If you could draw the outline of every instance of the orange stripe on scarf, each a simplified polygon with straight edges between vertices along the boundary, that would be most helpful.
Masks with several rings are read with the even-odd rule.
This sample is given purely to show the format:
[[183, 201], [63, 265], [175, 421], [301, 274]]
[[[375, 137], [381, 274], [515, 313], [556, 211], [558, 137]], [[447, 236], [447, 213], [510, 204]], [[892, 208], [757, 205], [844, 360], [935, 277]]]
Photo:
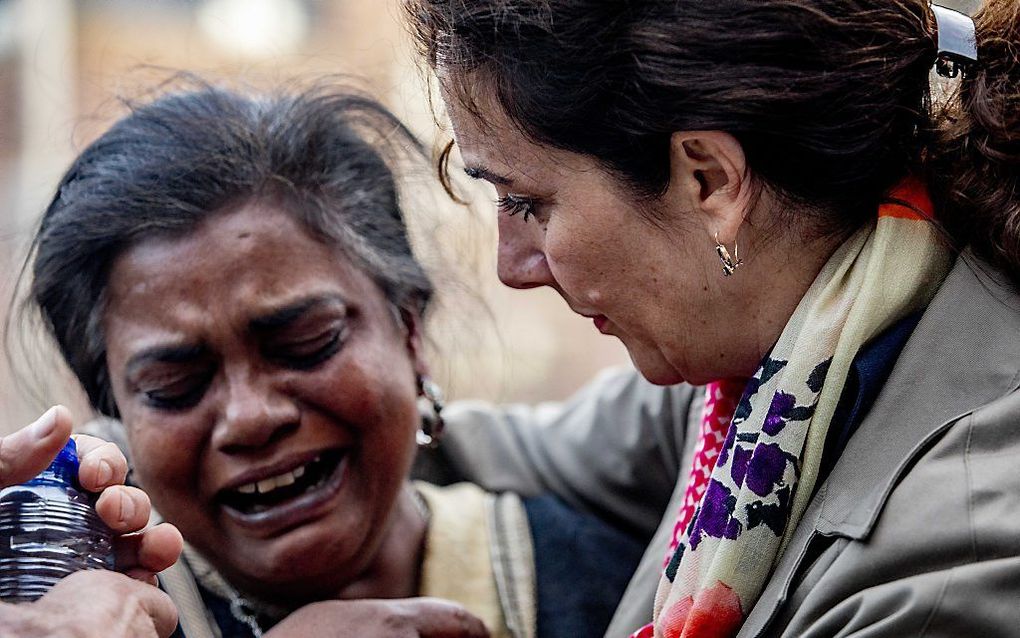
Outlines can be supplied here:
[[932, 219], [934, 215], [934, 206], [926, 186], [921, 180], [915, 177], [909, 177], [896, 186], [890, 193], [887, 201], [880, 205], [878, 212], [879, 218], [896, 218], [920, 221], [927, 221]]

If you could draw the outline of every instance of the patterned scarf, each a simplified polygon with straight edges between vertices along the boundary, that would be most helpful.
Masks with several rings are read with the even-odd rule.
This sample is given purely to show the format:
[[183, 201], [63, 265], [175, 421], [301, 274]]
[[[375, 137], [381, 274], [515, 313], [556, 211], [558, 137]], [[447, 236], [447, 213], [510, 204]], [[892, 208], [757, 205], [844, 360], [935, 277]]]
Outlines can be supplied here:
[[668, 565], [678, 546], [683, 533], [694, 514], [709, 484], [710, 477], [723, 446], [732, 419], [747, 383], [747, 379], [729, 379], [710, 383], [705, 386], [705, 397], [700, 429], [691, 469], [684, 497], [664, 560], [663, 569]]
[[926, 306], [949, 270], [952, 256], [929, 221], [933, 208], [923, 183], [908, 178], [891, 193], [890, 202], [880, 206], [877, 222], [856, 233], [832, 255], [798, 306], [773, 349], [750, 380], [734, 414], [698, 508], [682, 528], [677, 547], [666, 567], [655, 599], [655, 622], [634, 635], [661, 638], [729, 637], [736, 634], [759, 597], [814, 492], [827, 432], [852, 362], [860, 347], [907, 314]]

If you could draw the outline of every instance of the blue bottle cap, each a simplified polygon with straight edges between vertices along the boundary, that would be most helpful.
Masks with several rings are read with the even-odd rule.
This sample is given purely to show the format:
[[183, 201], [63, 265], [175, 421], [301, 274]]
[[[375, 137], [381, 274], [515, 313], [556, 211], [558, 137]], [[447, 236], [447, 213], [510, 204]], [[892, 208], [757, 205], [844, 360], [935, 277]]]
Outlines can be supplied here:
[[51, 473], [71, 484], [76, 484], [80, 464], [74, 439], [69, 439], [65, 445], [56, 456], [44, 473]]

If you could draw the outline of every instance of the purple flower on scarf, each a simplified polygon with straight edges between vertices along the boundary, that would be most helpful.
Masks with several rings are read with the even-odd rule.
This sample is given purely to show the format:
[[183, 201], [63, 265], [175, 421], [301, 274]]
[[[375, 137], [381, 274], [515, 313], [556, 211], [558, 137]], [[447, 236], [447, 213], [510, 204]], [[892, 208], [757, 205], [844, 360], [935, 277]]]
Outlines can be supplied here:
[[747, 487], [760, 496], [765, 496], [771, 493], [778, 484], [782, 481], [788, 461], [796, 463], [796, 459], [783, 450], [775, 443], [757, 445], [748, 465], [746, 479]]
[[[775, 394], [763, 424], [762, 431], [771, 436], [777, 436], [790, 422], [807, 421], [814, 415], [815, 404], [796, 406], [796, 399], [793, 395], [780, 391]], [[812, 399], [817, 402], [817, 395]]]
[[738, 487], [742, 487], [744, 482], [745, 476], [747, 469], [748, 463], [752, 455], [752, 450], [738, 446], [734, 450], [734, 456], [731, 468], [731, 478]]
[[690, 548], [695, 551], [703, 536], [734, 539], [741, 533], [741, 523], [732, 517], [733, 512], [736, 506], [736, 498], [723, 484], [713, 479], [710, 483], [696, 516], [696, 520], [690, 535]]
[[794, 408], [796, 404], [796, 398], [792, 395], [781, 391], [776, 393], [771, 404], [763, 425], [763, 431], [770, 436], [775, 436], [787, 425], [784, 416]]

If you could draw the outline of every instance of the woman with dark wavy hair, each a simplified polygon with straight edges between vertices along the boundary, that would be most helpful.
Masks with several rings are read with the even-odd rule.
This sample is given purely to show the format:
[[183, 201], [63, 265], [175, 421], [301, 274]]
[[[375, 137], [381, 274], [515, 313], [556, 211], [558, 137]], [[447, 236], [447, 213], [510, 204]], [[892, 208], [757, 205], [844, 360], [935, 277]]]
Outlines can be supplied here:
[[[989, 0], [974, 20], [923, 0], [635, 0], [406, 0], [406, 12], [425, 61], [435, 71], [466, 173], [490, 183], [499, 197], [499, 278], [513, 288], [551, 287], [595, 328], [624, 342], [639, 373], [661, 391], [626, 376], [607, 378], [560, 412], [474, 411], [472, 425], [454, 425], [444, 453], [465, 476], [499, 487], [547, 486], [655, 538], [608, 634], [665, 637], [785, 635], [793, 636], [1011, 635], [1020, 624], [1020, 484], [1014, 462], [1020, 452], [1020, 197], [1020, 6], [1013, 0]], [[609, 420], [620, 432], [586, 441], [583, 433]], [[956, 81], [934, 93], [930, 79], [933, 68]], [[484, 415], [503, 428], [477, 426]]]

